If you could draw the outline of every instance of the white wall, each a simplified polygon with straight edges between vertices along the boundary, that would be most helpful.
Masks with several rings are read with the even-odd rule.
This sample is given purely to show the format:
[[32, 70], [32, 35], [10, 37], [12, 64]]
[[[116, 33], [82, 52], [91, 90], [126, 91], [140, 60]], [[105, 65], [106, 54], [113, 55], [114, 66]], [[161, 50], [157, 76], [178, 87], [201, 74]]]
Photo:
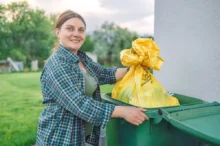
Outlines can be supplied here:
[[161, 50], [160, 56], [165, 60], [160, 72], [155, 71], [154, 74], [161, 84], [169, 91], [184, 94], [203, 99], [207, 101], [220, 101], [220, 0], [155, 0], [155, 22], [154, 33], [155, 41]]

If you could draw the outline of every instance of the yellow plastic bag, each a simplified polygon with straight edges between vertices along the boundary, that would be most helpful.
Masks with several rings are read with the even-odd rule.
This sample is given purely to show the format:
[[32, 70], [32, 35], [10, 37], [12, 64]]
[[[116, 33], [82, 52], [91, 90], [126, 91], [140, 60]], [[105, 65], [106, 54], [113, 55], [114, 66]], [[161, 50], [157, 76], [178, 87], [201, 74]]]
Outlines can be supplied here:
[[179, 105], [178, 101], [174, 96], [169, 96], [167, 92], [160, 84], [150, 72], [149, 70], [144, 70], [142, 66], [146, 66], [159, 71], [161, 66], [164, 61], [163, 59], [159, 57], [159, 49], [156, 44], [152, 39], [141, 38], [132, 42], [132, 48], [128, 49], [122, 50], [120, 56], [121, 61], [124, 66], [130, 66], [129, 72], [125, 75], [123, 79], [116, 83], [115, 87], [113, 89], [112, 93], [112, 97], [116, 99], [136, 106], [143, 107], [155, 107], [172, 106]]

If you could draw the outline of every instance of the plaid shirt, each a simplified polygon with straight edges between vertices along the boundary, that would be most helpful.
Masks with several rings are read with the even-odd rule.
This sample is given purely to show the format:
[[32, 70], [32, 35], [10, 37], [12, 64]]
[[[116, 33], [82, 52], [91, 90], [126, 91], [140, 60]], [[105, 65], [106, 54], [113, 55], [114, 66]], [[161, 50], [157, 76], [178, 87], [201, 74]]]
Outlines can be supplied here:
[[93, 124], [93, 130], [91, 135], [87, 142], [95, 146], [98, 146], [99, 142], [100, 128], [105, 127], [110, 119], [115, 106], [110, 104], [105, 104], [101, 102], [100, 87], [98, 87], [94, 93], [92, 98], [85, 95], [85, 83], [82, 72], [79, 67], [79, 60], [81, 60], [89, 73], [95, 78], [99, 85], [104, 84], [113, 84], [116, 82], [115, 75], [116, 67], [105, 68], [98, 64], [92, 61], [85, 53], [78, 51], [77, 56], [72, 53], [60, 45], [58, 50], [51, 56], [48, 59], [46, 63], [40, 79], [43, 97], [43, 102], [46, 106], [41, 115], [39, 119], [38, 129], [36, 142], [36, 146], [85, 146], [85, 125], [86, 121]]

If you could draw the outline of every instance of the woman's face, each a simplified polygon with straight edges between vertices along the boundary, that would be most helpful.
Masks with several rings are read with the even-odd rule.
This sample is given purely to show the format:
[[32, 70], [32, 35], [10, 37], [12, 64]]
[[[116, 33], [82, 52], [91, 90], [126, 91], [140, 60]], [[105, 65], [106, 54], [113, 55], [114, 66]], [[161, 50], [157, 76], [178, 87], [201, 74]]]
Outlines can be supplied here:
[[68, 49], [76, 55], [79, 48], [83, 45], [85, 38], [85, 28], [86, 30], [84, 23], [78, 18], [71, 18], [65, 22], [64, 23], [59, 30], [57, 27], [56, 32], [56, 34], [60, 41], [60, 44], [64, 46], [64, 47]]

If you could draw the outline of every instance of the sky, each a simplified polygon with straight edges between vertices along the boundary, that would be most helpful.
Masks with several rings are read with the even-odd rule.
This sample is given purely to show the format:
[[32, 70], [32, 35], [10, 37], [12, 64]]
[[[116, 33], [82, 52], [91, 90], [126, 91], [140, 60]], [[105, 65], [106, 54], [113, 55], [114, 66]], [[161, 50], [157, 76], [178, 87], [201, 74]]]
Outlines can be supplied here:
[[[61, 13], [66, 10], [70, 9], [77, 12], [83, 16], [87, 24], [87, 32], [91, 32], [96, 29], [100, 28], [101, 24], [102, 24], [106, 21], [110, 22], [114, 22], [115, 24], [125, 28], [125, 27], [142, 35], [144, 34], [153, 35], [154, 33], [154, 0], [27, 0], [29, 4], [33, 7], [37, 7], [46, 11], [46, 13]], [[19, 0], [0, 0], [0, 2], [6, 4], [12, 1], [21, 1]]]

